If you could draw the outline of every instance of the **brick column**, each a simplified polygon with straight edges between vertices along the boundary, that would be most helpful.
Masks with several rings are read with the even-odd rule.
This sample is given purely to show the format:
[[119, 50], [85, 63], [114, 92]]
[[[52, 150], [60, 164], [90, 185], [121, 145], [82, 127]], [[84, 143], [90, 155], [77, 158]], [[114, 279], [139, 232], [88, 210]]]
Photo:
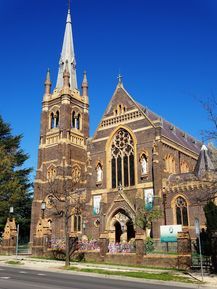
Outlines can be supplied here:
[[191, 264], [191, 241], [190, 237], [189, 232], [179, 232], [177, 238], [177, 250], [178, 256], [177, 265], [178, 269], [186, 269], [190, 268]]
[[177, 238], [177, 253], [180, 255], [191, 254], [191, 241], [190, 237], [189, 232], [179, 232]]
[[143, 260], [145, 252], [145, 247], [144, 243], [145, 239], [145, 235], [143, 234], [136, 234], [135, 238], [136, 248], [136, 263], [138, 264], [142, 264], [143, 262]]
[[104, 261], [106, 254], [108, 251], [108, 243], [109, 245], [108, 233], [102, 233], [100, 236], [100, 257], [102, 261]]

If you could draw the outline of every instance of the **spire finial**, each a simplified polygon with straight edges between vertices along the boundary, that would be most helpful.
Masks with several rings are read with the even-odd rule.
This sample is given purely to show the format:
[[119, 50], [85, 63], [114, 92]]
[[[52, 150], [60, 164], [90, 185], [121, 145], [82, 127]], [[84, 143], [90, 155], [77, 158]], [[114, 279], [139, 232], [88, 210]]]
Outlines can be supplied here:
[[117, 76], [118, 80], [118, 85], [119, 87], [123, 85], [123, 80], [122, 82], [123, 77], [119, 72], [118, 78]]
[[86, 70], [84, 70], [83, 75], [83, 83], [87, 83], [87, 74]]
[[70, 11], [70, 10], [71, 6], [70, 8], [71, 4], [71, 2], [72, 1], [68, 0], [68, 11]]

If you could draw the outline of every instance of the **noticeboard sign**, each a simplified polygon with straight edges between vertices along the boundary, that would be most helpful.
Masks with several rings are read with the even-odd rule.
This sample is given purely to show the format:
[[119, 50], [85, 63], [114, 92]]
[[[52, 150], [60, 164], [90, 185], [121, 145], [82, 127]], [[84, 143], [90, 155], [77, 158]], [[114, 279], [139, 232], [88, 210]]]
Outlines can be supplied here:
[[165, 226], [160, 226], [160, 241], [163, 242], [177, 242], [177, 234], [178, 232], [182, 232], [182, 225], [163, 225]]

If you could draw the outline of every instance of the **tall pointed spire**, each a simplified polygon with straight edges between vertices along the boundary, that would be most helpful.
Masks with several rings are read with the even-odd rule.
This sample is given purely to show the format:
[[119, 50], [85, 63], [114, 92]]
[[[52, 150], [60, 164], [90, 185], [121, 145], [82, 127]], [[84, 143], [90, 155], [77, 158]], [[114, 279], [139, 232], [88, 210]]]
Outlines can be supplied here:
[[70, 88], [72, 89], [77, 88], [76, 65], [74, 49], [72, 31], [72, 26], [70, 10], [70, 6], [69, 6], [66, 23], [66, 25], [63, 43], [61, 55], [59, 63], [59, 68], [57, 80], [56, 88], [61, 89], [63, 86], [63, 75], [65, 68], [66, 64], [66, 60], [68, 60], [69, 69], [70, 77]]

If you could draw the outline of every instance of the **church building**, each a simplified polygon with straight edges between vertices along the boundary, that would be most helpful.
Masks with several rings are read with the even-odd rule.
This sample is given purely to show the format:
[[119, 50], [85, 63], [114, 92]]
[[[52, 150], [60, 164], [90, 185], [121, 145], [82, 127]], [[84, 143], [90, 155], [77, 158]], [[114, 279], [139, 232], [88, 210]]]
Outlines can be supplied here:
[[[204, 181], [214, 168], [206, 147], [198, 141], [136, 101], [124, 87], [121, 76], [119, 77], [117, 85], [105, 112], [93, 136], [89, 136], [89, 101], [87, 76], [85, 71], [80, 91], [77, 84], [75, 58], [70, 10], [68, 12], [57, 80], [54, 90], [51, 90], [50, 70], [46, 73], [45, 90], [42, 103], [40, 139], [38, 154], [38, 164], [34, 190], [34, 199], [32, 205], [31, 238], [32, 249], [38, 246], [37, 240], [44, 235], [49, 235], [53, 238], [64, 238], [64, 225], [63, 210], [67, 211], [69, 236], [85, 236], [89, 239], [99, 239], [102, 234], [111, 242], [127, 242], [135, 238], [136, 234], [150, 235], [156, 239], [160, 239], [160, 225], [182, 225], [183, 231], [189, 231], [192, 238], [194, 238], [194, 218], [199, 217], [202, 228], [206, 225], [202, 205], [198, 200], [208, 192], [208, 183]], [[58, 190], [65, 192], [66, 199], [70, 194], [70, 189], [79, 196], [79, 204], [83, 203], [79, 210], [76, 204], [64, 208], [63, 196], [58, 198]], [[156, 209], [162, 212], [159, 217], [151, 220], [147, 218], [145, 223], [141, 226], [139, 221], [146, 213]], [[53, 202], [53, 197], [63, 204], [62, 211], [57, 209], [57, 203]], [[67, 186], [70, 181], [74, 186]], [[63, 180], [68, 180], [66, 185]]]

